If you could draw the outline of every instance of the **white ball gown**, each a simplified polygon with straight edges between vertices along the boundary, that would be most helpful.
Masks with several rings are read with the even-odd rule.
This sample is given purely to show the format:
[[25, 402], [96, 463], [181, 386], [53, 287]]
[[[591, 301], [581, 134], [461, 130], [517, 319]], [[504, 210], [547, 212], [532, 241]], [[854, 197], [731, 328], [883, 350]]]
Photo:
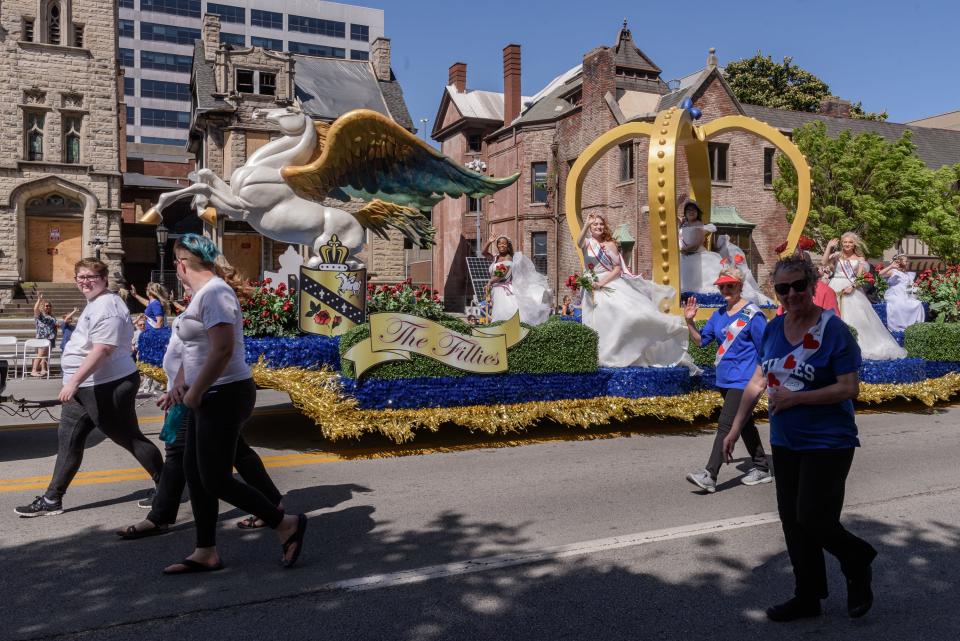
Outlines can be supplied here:
[[724, 234], [716, 237], [715, 242], [715, 248], [727, 265], [738, 268], [744, 275], [743, 286], [741, 296], [745, 299], [759, 306], [771, 306], [776, 307], [777, 303], [762, 293], [752, 271], [747, 263], [745, 253], [735, 244], [730, 241], [728, 235]]
[[893, 269], [887, 277], [888, 287], [884, 294], [886, 304], [887, 326], [890, 331], [903, 331], [912, 324], [923, 322], [925, 318], [925, 314], [922, 302], [915, 297], [911, 290], [915, 277], [914, 273]]
[[497, 259], [488, 267], [491, 278], [498, 265], [502, 265], [507, 269], [507, 273], [500, 281], [491, 284], [491, 299], [492, 305], [491, 322], [510, 320], [518, 311], [521, 322], [531, 325], [539, 325], [547, 320], [551, 311], [551, 295], [545, 276], [537, 272], [533, 263], [520, 252], [515, 252], [512, 259]]
[[841, 319], [856, 330], [858, 342], [863, 358], [873, 360], [889, 360], [907, 357], [906, 351], [897, 344], [873, 308], [865, 294], [855, 286], [851, 294], [843, 294], [843, 289], [853, 287], [861, 260], [840, 258], [836, 262], [834, 274], [828, 285], [836, 292], [839, 306]]
[[[689, 224], [680, 227], [680, 244], [683, 251], [680, 256], [680, 284], [682, 292], [709, 293], [720, 293], [714, 283], [722, 267], [720, 254], [708, 251], [702, 246], [707, 232], [716, 232], [716, 227], [712, 225]], [[686, 250], [694, 250], [688, 253]]]
[[[661, 301], [672, 299], [674, 292], [673, 288], [657, 285], [629, 273], [621, 256], [619, 260], [623, 275], [609, 282], [602, 291], [584, 292], [582, 303], [582, 323], [598, 333], [598, 346], [599, 364], [604, 367], [655, 366], [685, 366], [694, 374], [700, 372], [687, 352], [688, 332], [683, 318], [658, 311]], [[614, 268], [615, 263], [603, 250], [599, 242], [591, 238], [587, 242], [585, 262], [594, 265], [594, 271], [599, 278]]]

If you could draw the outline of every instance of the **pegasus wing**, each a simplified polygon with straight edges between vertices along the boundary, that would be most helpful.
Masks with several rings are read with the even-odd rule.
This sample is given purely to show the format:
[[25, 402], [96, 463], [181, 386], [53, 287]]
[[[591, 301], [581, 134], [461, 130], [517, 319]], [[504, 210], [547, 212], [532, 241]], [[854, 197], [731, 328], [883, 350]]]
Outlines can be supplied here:
[[515, 182], [519, 174], [500, 179], [488, 177], [463, 167], [441, 154], [414, 135], [377, 111], [360, 109], [352, 111], [340, 117], [325, 131], [322, 140], [318, 140], [318, 153], [305, 165], [284, 167], [280, 173], [298, 196], [319, 202], [338, 191], [368, 201], [375, 199], [420, 210], [429, 210], [445, 196], [458, 197], [466, 194], [475, 197], [491, 194]]

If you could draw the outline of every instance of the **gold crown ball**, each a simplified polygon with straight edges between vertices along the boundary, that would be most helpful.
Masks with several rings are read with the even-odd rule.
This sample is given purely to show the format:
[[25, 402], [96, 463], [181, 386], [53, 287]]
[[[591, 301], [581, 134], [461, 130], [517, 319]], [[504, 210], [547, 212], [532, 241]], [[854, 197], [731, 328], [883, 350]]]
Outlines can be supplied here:
[[321, 247], [319, 251], [324, 264], [345, 264], [349, 251], [339, 240], [335, 233], [326, 244]]

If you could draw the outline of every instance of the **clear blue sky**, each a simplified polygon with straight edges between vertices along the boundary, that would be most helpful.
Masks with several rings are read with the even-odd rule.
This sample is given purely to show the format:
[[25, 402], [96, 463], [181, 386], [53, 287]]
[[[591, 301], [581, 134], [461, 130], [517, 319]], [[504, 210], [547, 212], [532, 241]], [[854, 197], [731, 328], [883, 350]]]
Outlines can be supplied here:
[[662, 70], [664, 80], [678, 78], [704, 66], [708, 49], [715, 46], [721, 63], [751, 56], [759, 50], [777, 60], [792, 55], [794, 62], [826, 81], [834, 94], [861, 103], [868, 111], [889, 111], [890, 121], [901, 122], [960, 109], [960, 0], [923, 0], [911, 2], [883, 0], [791, 0], [699, 2], [588, 0], [584, 2], [525, 0], [355, 0], [357, 4], [384, 9], [386, 35], [392, 39], [393, 68], [403, 88], [414, 123], [428, 117], [427, 129], [432, 127], [450, 64], [459, 60], [468, 64], [468, 88], [502, 91], [502, 48], [508, 43], [522, 44], [522, 92], [531, 96], [555, 76], [580, 62], [584, 53], [599, 45], [613, 45], [621, 21], [626, 17], [636, 43]]

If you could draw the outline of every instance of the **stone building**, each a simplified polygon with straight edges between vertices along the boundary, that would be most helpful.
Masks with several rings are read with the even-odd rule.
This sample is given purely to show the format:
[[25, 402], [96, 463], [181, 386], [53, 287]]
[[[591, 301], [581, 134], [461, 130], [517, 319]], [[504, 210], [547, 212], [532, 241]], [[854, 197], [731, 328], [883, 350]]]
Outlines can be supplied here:
[[[475, 253], [478, 233], [481, 245], [502, 234], [512, 238], [515, 249], [528, 255], [560, 296], [566, 276], [581, 268], [564, 216], [565, 183], [571, 166], [588, 144], [605, 132], [629, 121], [652, 121], [656, 113], [691, 98], [702, 113], [701, 124], [726, 115], [747, 115], [768, 123], [788, 135], [794, 128], [815, 119], [825, 122], [831, 135], [843, 130], [871, 131], [896, 140], [908, 125], [850, 119], [841, 102], [829, 102], [819, 114], [763, 108], [739, 103], [722, 76], [715, 53], [711, 49], [705, 67], [675, 81], [665, 82], [657, 65], [637, 47], [625, 22], [612, 46], [599, 46], [583, 56], [582, 62], [561, 74], [530, 98], [521, 95], [521, 46], [512, 44], [503, 50], [504, 88], [502, 93], [469, 89], [465, 63], [452, 64], [431, 135], [446, 155], [463, 164], [475, 162], [493, 176], [522, 175], [516, 183], [488, 198], [447, 198], [433, 209], [438, 242], [434, 250], [433, 279], [451, 309], [461, 308], [473, 293], [467, 279], [465, 257]], [[776, 201], [771, 187], [777, 171], [775, 149], [770, 143], [746, 133], [734, 131], [709, 142], [713, 200], [712, 222], [742, 248], [762, 284], [775, 260], [774, 248], [785, 239], [788, 228], [785, 208]], [[640, 137], [608, 152], [591, 170], [584, 185], [583, 212], [600, 211], [606, 216], [633, 272], [649, 274], [651, 266], [647, 208], [646, 160], [649, 141]], [[955, 132], [910, 126], [920, 157], [932, 167], [960, 161], [960, 136]], [[681, 200], [689, 190], [682, 149], [678, 151], [677, 190]]]
[[[192, 79], [194, 110], [188, 148], [197, 158], [197, 166], [209, 168], [229, 182], [230, 173], [244, 164], [249, 154], [279, 135], [274, 125], [253, 117], [254, 110], [277, 108], [299, 99], [305, 112], [315, 119], [331, 122], [348, 111], [359, 108], [372, 109], [389, 117], [411, 132], [415, 132], [401, 89], [390, 67], [390, 40], [380, 36], [373, 41], [369, 61], [335, 59], [293, 54], [254, 47], [235, 47], [220, 43], [220, 22], [217, 16], [205, 15], [203, 26], [203, 40], [196, 43]], [[259, 277], [264, 270], [275, 270], [286, 245], [262, 237], [245, 223], [219, 218], [216, 227], [206, 230], [220, 245], [227, 259], [249, 277]], [[361, 257], [366, 264], [371, 282], [396, 282], [407, 277], [408, 251], [400, 234], [395, 233], [388, 242], [371, 235]], [[359, 210], [360, 202], [343, 202], [329, 199], [323, 204], [348, 210]]]
[[120, 77], [116, 60], [116, 3], [106, 0], [6, 0], [0, 7], [0, 120], [4, 134], [0, 138], [0, 302], [8, 301], [19, 282], [72, 282], [74, 261], [97, 252], [109, 265], [112, 285], [121, 276], [123, 253], [120, 234], [120, 165], [122, 126], [119, 116]]

